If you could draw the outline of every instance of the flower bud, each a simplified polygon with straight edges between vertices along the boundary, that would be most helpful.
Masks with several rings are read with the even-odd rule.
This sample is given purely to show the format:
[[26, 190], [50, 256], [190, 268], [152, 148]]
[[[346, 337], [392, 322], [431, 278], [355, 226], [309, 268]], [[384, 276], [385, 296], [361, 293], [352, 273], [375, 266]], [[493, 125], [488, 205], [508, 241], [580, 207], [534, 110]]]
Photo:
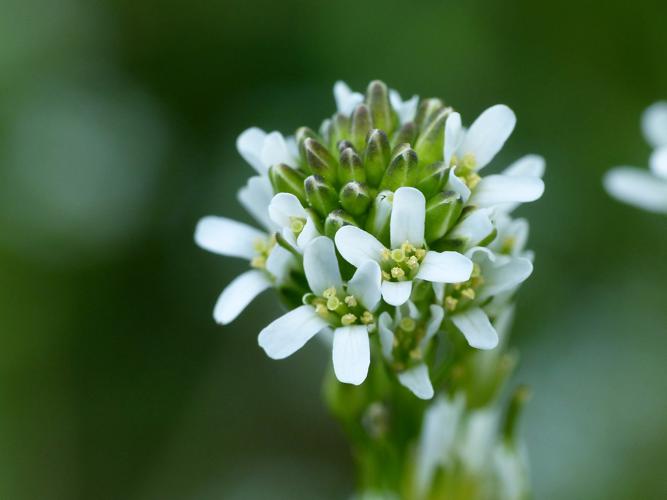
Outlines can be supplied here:
[[392, 133], [394, 126], [394, 113], [390, 103], [387, 85], [382, 82], [377, 80], [370, 83], [367, 90], [367, 102], [372, 118], [374, 127], [383, 130], [388, 134]]
[[416, 125], [420, 131], [424, 130], [430, 121], [444, 108], [444, 104], [442, 100], [435, 98], [431, 98], [427, 99], [423, 99], [420, 103], [415, 120]]
[[331, 149], [333, 149], [339, 142], [348, 138], [350, 133], [350, 119], [343, 114], [337, 113], [330, 121], [328, 132], [328, 142]]
[[509, 443], [516, 444], [517, 434], [517, 430], [519, 418], [526, 403], [531, 397], [531, 389], [523, 384], [514, 391], [505, 415], [502, 429], [502, 433], [504, 437]]
[[367, 135], [373, 127], [372, 117], [369, 109], [365, 104], [360, 104], [354, 111], [351, 118], [350, 137], [351, 142], [357, 150], [361, 150], [366, 142]]
[[449, 171], [448, 167], [442, 162], [436, 162], [421, 168], [420, 169], [419, 181], [416, 187], [421, 191], [427, 199], [429, 199], [441, 190], [447, 179]]
[[364, 182], [366, 181], [366, 172], [362, 163], [362, 160], [352, 147], [348, 147], [341, 152], [340, 159], [339, 179], [341, 183], [347, 183], [351, 181]]
[[364, 162], [368, 184], [376, 188], [380, 183], [390, 159], [391, 150], [388, 138], [385, 132], [378, 129], [370, 131], [364, 155]]
[[401, 127], [392, 140], [393, 145], [396, 146], [403, 143], [414, 144], [415, 140], [417, 137], [417, 125], [413, 122], [407, 122]]
[[304, 187], [304, 178], [303, 174], [287, 165], [281, 163], [270, 167], [269, 176], [274, 192], [285, 192], [293, 194], [304, 204], [306, 201], [306, 195]]
[[455, 225], [458, 220], [463, 208], [463, 202], [460, 195], [452, 191], [441, 192], [429, 200], [426, 205], [425, 236], [427, 243], [440, 239]]
[[311, 138], [306, 138], [303, 144], [307, 163], [314, 174], [318, 175], [324, 179], [329, 183], [335, 184], [337, 177], [337, 161], [323, 145], [316, 140]]
[[306, 152], [304, 146], [304, 142], [307, 138], [316, 139], [317, 141], [318, 137], [317, 133], [308, 127], [300, 127], [295, 134], [295, 139], [297, 143], [300, 156], [305, 159], [306, 157]]
[[390, 163], [385, 172], [380, 185], [380, 189], [386, 189], [394, 191], [400, 187], [407, 186], [413, 186], [415, 182], [415, 178], [417, 173], [418, 157], [415, 151], [410, 148], [409, 144], [402, 144], [397, 147]]
[[345, 225], [352, 225], [357, 226], [356, 222], [352, 216], [343, 210], [339, 209], [333, 211], [327, 215], [324, 225], [324, 234], [333, 239], [338, 229]]
[[357, 216], [365, 213], [371, 203], [371, 199], [367, 188], [358, 182], [353, 181], [348, 183], [340, 190], [340, 202], [342, 207], [353, 216]]
[[392, 191], [381, 191], [375, 198], [371, 207], [369, 217], [366, 223], [366, 230], [377, 237], [381, 242], [389, 242], [389, 235], [390, 217], [392, 209], [393, 195]]
[[415, 145], [415, 150], [423, 163], [429, 164], [442, 159], [444, 143], [444, 131], [446, 119], [452, 112], [452, 108], [445, 108], [440, 110], [436, 116], [422, 129]]
[[329, 212], [338, 208], [338, 198], [334, 189], [321, 177], [317, 175], [312, 175], [305, 179], [304, 183], [307, 200], [311, 207], [322, 217], [326, 217]]

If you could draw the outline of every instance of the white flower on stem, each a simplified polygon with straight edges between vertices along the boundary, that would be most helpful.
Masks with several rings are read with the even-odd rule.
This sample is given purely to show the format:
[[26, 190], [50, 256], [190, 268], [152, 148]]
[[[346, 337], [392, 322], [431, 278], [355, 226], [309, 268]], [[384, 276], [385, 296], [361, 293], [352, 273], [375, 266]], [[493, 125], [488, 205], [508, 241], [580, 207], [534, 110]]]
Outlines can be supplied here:
[[[439, 329], [444, 317], [444, 311], [442, 307], [434, 304], [430, 306], [428, 319], [422, 317], [419, 311], [411, 301], [397, 308], [393, 317], [388, 312], [384, 312], [379, 316], [378, 325], [381, 345], [384, 357], [391, 365], [394, 361], [394, 348], [398, 337], [407, 336], [416, 340], [415, 345], [410, 345], [408, 355], [412, 357], [422, 357], [430, 341]], [[422, 360], [412, 365], [398, 372], [397, 377], [400, 383], [421, 399], [431, 399], [435, 393], [431, 382], [427, 365]]]
[[289, 138], [285, 139], [281, 133], [276, 131], [268, 133], [256, 127], [252, 127], [244, 131], [237, 139], [236, 144], [239, 154], [262, 176], [268, 175], [269, 168], [274, 165], [282, 163], [293, 167], [297, 165], [298, 152], [293, 138]]
[[276, 244], [269, 221], [261, 215], [262, 207], [266, 210], [267, 178], [253, 177], [239, 193], [240, 200], [259, 221], [265, 223], [268, 232], [264, 232], [246, 224], [222, 217], [210, 216], [204, 217], [198, 222], [195, 232], [195, 241], [201, 247], [209, 251], [222, 255], [247, 259], [253, 269], [243, 273], [236, 278], [223, 290], [216, 303], [214, 310], [214, 319], [221, 324], [228, 324], [234, 320], [256, 296], [271, 286], [282, 284], [294, 263], [294, 258], [288, 251]]
[[646, 210], [659, 213], [667, 213], [667, 102], [659, 102], [647, 108], [642, 117], [642, 127], [647, 140], [655, 149], [652, 154], [649, 162], [650, 170], [624, 166], [612, 168], [604, 177], [604, 185], [609, 194], [619, 200]]
[[305, 247], [303, 260], [304, 272], [313, 296], [308, 298], [307, 303], [283, 315], [262, 330], [258, 338], [259, 344], [272, 359], [281, 359], [289, 356], [298, 350], [313, 336], [330, 328], [334, 329], [332, 354], [334, 371], [339, 381], [356, 385], [361, 384], [367, 376], [370, 360], [369, 331], [375, 328], [375, 318], [373, 314], [380, 302], [380, 269], [376, 262], [370, 261], [359, 267], [350, 281], [345, 284], [341, 276], [333, 242], [327, 237], [317, 237]]
[[272, 198], [268, 208], [268, 213], [271, 220], [281, 228], [281, 234], [292, 247], [300, 252], [307, 246], [309, 242], [320, 235], [310, 214], [305, 210], [296, 196], [290, 193], [278, 193]]
[[448, 235], [448, 239], [460, 241], [464, 249], [468, 249], [478, 245], [488, 240], [496, 231], [494, 210], [490, 209], [478, 209], [472, 211], [461, 220], [451, 231]]
[[390, 237], [391, 249], [387, 248], [371, 234], [355, 226], [344, 226], [338, 230], [335, 236], [336, 245], [343, 258], [355, 267], [359, 267], [369, 260], [377, 262], [382, 270], [382, 298], [390, 305], [399, 306], [408, 301], [412, 291], [412, 280], [417, 279], [439, 283], [456, 283], [468, 280], [473, 269], [470, 259], [457, 252], [448, 251], [440, 252], [430, 251], [425, 248], [424, 236], [425, 220], [425, 198], [419, 190], [411, 187], [401, 187], [395, 191], [390, 219]]
[[358, 105], [362, 103], [364, 99], [363, 93], [353, 92], [345, 82], [341, 81], [337, 81], [334, 85], [334, 90], [333, 90], [338, 112], [344, 115], [350, 115]]
[[448, 313], [448, 317], [464, 336], [471, 347], [482, 349], [494, 349], [498, 343], [498, 333], [489, 318], [484, 306], [490, 299], [514, 289], [529, 277], [533, 269], [532, 261], [524, 257], [513, 257], [505, 255], [497, 255], [485, 247], [476, 247], [465, 253], [474, 263], [474, 268], [471, 279], [467, 282], [449, 286], [445, 289], [443, 302]]
[[391, 89], [389, 92], [390, 101], [392, 106], [398, 115], [400, 123], [403, 124], [413, 121], [415, 118], [419, 101], [419, 97], [417, 95], [413, 95], [410, 99], [403, 101], [398, 91]]

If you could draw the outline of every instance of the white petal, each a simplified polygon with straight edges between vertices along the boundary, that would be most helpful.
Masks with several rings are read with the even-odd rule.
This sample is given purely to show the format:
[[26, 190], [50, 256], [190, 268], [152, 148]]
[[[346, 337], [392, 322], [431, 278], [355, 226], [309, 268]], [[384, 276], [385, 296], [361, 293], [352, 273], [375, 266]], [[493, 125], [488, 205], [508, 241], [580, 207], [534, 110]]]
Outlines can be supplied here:
[[394, 326], [392, 316], [387, 312], [383, 312], [378, 319], [378, 328], [381, 346], [384, 357], [390, 361], [394, 360], [392, 355], [394, 339], [394, 334], [393, 330]]
[[444, 309], [440, 306], [434, 304], [430, 306], [430, 317], [427, 323], [426, 328], [426, 332], [424, 337], [420, 343], [421, 347], [424, 348], [426, 347], [430, 339], [437, 333], [440, 328], [442, 321], [444, 317]]
[[268, 356], [274, 359], [282, 359], [289, 356], [298, 350], [311, 338], [321, 330], [328, 326], [327, 322], [317, 315], [313, 307], [308, 305], [302, 305], [275, 320], [261, 331], [258, 338], [259, 345], [264, 349]]
[[642, 128], [648, 142], [655, 147], [659, 147], [667, 145], [667, 101], [661, 101], [655, 103], [645, 110], [642, 116]]
[[395, 306], [399, 306], [408, 301], [412, 290], [412, 281], [393, 282], [387, 281], [382, 281], [382, 297], [387, 304]]
[[333, 350], [332, 352], [334, 371], [338, 380], [341, 382], [357, 385], [361, 384], [366, 378], [368, 372], [370, 361], [370, 346], [367, 327], [361, 325], [336, 328], [334, 332]]
[[397, 375], [399, 382], [416, 396], [421, 399], [427, 400], [432, 398], [434, 394], [433, 386], [430, 380], [427, 366], [423, 363], [421, 363]]
[[380, 267], [378, 263], [374, 261], [367, 261], [359, 267], [352, 278], [348, 283], [348, 292], [358, 298], [363, 305], [370, 311], [375, 310], [381, 298], [381, 282], [382, 280]]
[[447, 189], [451, 190], [455, 192], [460, 195], [464, 203], [467, 203], [471, 195], [471, 191], [465, 183], [464, 181], [459, 178], [456, 174], [456, 166], [450, 172], [448, 179], [447, 185]]
[[535, 201], [541, 197], [544, 191], [544, 183], [540, 178], [529, 176], [493, 175], [483, 177], [475, 188], [470, 200], [471, 204], [484, 208], [500, 204], [517, 202], [522, 203]]
[[271, 286], [271, 281], [262, 271], [256, 270], [250, 270], [236, 277], [222, 292], [215, 306], [213, 315], [216, 322], [223, 325], [229, 324], [237, 317], [256, 296]]
[[664, 179], [667, 181], [667, 146], [663, 146], [652, 153], [650, 160], [650, 165], [651, 169], [655, 175]]
[[268, 207], [273, 196], [273, 189], [267, 176], [255, 176], [250, 178], [245, 186], [238, 191], [238, 199], [243, 206], [253, 217], [258, 222], [268, 231], [272, 232], [278, 229], [277, 225], [271, 221], [268, 212]]
[[403, 124], [414, 120], [416, 114], [419, 98], [416, 94], [409, 99], [410, 100], [402, 101], [400, 94], [395, 90], [390, 90], [389, 95], [391, 104], [397, 113], [401, 124]]
[[480, 301], [514, 288], [524, 281], [532, 274], [533, 268], [533, 264], [529, 259], [521, 257], [516, 258], [502, 259], [504, 262], [494, 266], [485, 267], [483, 272], [484, 280], [484, 284], [479, 296]]
[[281, 246], [276, 244], [271, 250], [266, 261], [266, 269], [275, 279], [278, 285], [282, 284], [287, 277], [289, 271], [293, 268], [295, 261], [293, 254]]
[[303, 229], [296, 239], [298, 248], [303, 249], [315, 238], [320, 236], [320, 234], [316, 227], [314, 222], [310, 216], [307, 216], [305, 225]]
[[459, 239], [465, 242], [467, 247], [471, 247], [476, 245], [490, 236], [495, 229], [491, 217], [491, 213], [489, 209], [479, 209], [474, 211], [463, 219], [451, 232], [449, 237], [453, 239]]
[[278, 132], [272, 132], [265, 137], [261, 153], [261, 160], [267, 169], [272, 166], [281, 163], [291, 166], [295, 164], [294, 159], [291, 154], [288, 146], [282, 134]]
[[495, 251], [499, 251], [509, 245], [511, 255], [518, 255], [523, 253], [528, 239], [529, 231], [529, 225], [527, 220], [523, 218], [513, 219], [508, 216], [503, 214], [502, 218], [497, 216], [496, 223], [498, 231], [498, 236], [494, 241], [492, 246]]
[[412, 187], [401, 187], [394, 193], [393, 206], [390, 221], [390, 235], [392, 248], [397, 248], [407, 241], [420, 248], [424, 243], [425, 211], [425, 199], [423, 194], [418, 190]]
[[338, 112], [349, 116], [357, 106], [363, 102], [363, 95], [352, 91], [346, 83], [342, 81], [337, 81], [334, 86], [334, 90], [333, 90]]
[[239, 154], [260, 174], [267, 174], [267, 169], [261, 158], [262, 149], [266, 135], [264, 131], [256, 127], [252, 127], [244, 131], [237, 139], [236, 144]]
[[461, 144], [462, 140], [464, 139], [465, 133], [462, 127], [461, 118], [460, 114], [457, 112], [453, 112], [448, 117], [446, 121], [445, 128], [444, 151], [444, 162], [446, 166], [450, 166], [452, 156], [456, 153]]
[[471, 347], [488, 350], [494, 348], [498, 343], [498, 335], [487, 316], [481, 308], [472, 308], [453, 315], [450, 319], [463, 334]]
[[206, 250], [226, 256], [241, 257], [249, 260], [256, 256], [255, 245], [258, 240], [264, 241], [267, 236], [260, 231], [250, 226], [227, 218], [212, 216], [206, 216], [198, 222], [195, 232], [195, 240], [198, 245]]
[[444, 300], [445, 284], [443, 283], [433, 282], [432, 285], [437, 302], [441, 302]]
[[339, 288], [343, 285], [336, 255], [333, 241], [329, 238], [321, 236], [311, 241], [305, 248], [303, 256], [303, 262], [304, 270], [310, 289], [317, 295], [321, 295], [327, 289], [331, 287]]
[[667, 181], [653, 175], [647, 171], [631, 167], [617, 167], [608, 172], [604, 178], [604, 186], [610, 195], [622, 201], [650, 211], [662, 213], [667, 213]]
[[544, 158], [538, 155], [527, 155], [517, 160], [503, 171], [503, 175], [528, 176], [541, 178], [544, 176], [545, 168], [546, 167]]
[[420, 265], [416, 278], [432, 282], [449, 283], [458, 283], [466, 281], [470, 278], [473, 268], [473, 263], [469, 258], [457, 252], [449, 251], [439, 252], [429, 251]]
[[340, 228], [335, 235], [335, 241], [337, 249], [345, 260], [356, 267], [359, 267], [368, 260], [379, 261], [381, 257], [381, 253], [385, 247], [372, 235], [355, 226], [347, 225]]
[[475, 121], [471, 126], [467, 133], [460, 150], [462, 154], [473, 153], [476, 163], [476, 169], [481, 169], [489, 163], [501, 149], [511, 134], [516, 124], [516, 118], [514, 112], [508, 107], [504, 105], [495, 105], [484, 111]]
[[269, 205], [268, 210], [270, 218], [277, 224], [282, 227], [290, 227], [292, 217], [306, 219], [306, 213], [297, 197], [289, 193], [277, 193], [272, 199]]

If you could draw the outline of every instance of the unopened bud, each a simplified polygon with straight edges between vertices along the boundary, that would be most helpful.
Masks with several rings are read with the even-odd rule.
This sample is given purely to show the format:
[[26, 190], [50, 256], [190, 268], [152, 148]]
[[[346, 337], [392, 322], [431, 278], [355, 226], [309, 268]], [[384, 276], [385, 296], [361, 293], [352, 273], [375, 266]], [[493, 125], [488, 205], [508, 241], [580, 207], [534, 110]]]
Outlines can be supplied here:
[[352, 143], [357, 150], [361, 150], [365, 144], [367, 135], [373, 127], [373, 123], [369, 108], [365, 104], [360, 104], [354, 111], [351, 118], [350, 135], [350, 139]]
[[306, 159], [306, 152], [304, 146], [304, 141], [308, 138], [318, 140], [318, 134], [308, 127], [300, 127], [295, 134], [295, 138], [301, 158]]
[[328, 237], [333, 239], [338, 230], [345, 225], [350, 225], [357, 226], [356, 222], [352, 216], [348, 213], [341, 209], [330, 212], [327, 216], [324, 225], [324, 234]]
[[386, 133], [378, 129], [370, 131], [364, 155], [364, 163], [366, 172], [367, 182], [370, 186], [377, 187], [380, 183], [390, 160], [391, 151], [389, 141]]
[[345, 115], [338, 113], [331, 119], [328, 130], [329, 145], [332, 149], [341, 141], [348, 139], [350, 132], [350, 119]]
[[366, 172], [362, 163], [362, 161], [358, 154], [350, 146], [342, 151], [340, 158], [339, 181], [342, 183], [346, 183], [351, 181], [366, 182]]
[[390, 216], [393, 204], [393, 193], [390, 191], [382, 191], [374, 199], [366, 225], [367, 231], [376, 236], [382, 242], [388, 243], [389, 239]]
[[305, 190], [305, 194], [310, 205], [321, 217], [326, 217], [329, 212], [338, 208], [338, 198], [335, 190], [321, 177], [317, 175], [312, 175], [304, 180]]
[[415, 121], [420, 131], [423, 131], [429, 123], [444, 107], [443, 101], [437, 98], [429, 98], [421, 100], [421, 101], [416, 114]]
[[372, 118], [374, 127], [383, 130], [388, 134], [392, 133], [394, 126], [394, 113], [390, 103], [388, 88], [383, 82], [377, 80], [370, 83], [367, 90], [367, 102]]
[[425, 238], [428, 243], [440, 239], [455, 225], [458, 220], [463, 208], [463, 202], [459, 194], [451, 191], [449, 192], [442, 192], [427, 201], [426, 207], [425, 230]]
[[314, 174], [318, 175], [331, 184], [335, 184], [337, 177], [337, 161], [330, 153], [327, 148], [317, 141], [311, 138], [306, 138], [303, 144], [307, 163]]
[[344, 185], [340, 192], [340, 202], [342, 207], [353, 216], [361, 215], [366, 212], [371, 202], [371, 199], [367, 188], [358, 182], [353, 181]]
[[270, 180], [275, 192], [285, 192], [293, 194], [304, 204], [306, 201], [306, 195], [304, 187], [304, 177], [302, 173], [284, 164], [278, 164], [271, 167], [269, 173]]
[[424, 194], [425, 198], [429, 199], [441, 190], [447, 179], [449, 170], [447, 166], [442, 162], [435, 162], [420, 169], [419, 181], [416, 187]]
[[444, 143], [444, 132], [446, 119], [452, 112], [452, 108], [445, 108], [440, 110], [438, 114], [422, 129], [415, 145], [415, 150], [424, 164], [429, 164], [442, 159]]
[[380, 189], [386, 189], [394, 191], [400, 187], [414, 185], [417, 172], [418, 157], [415, 151], [410, 148], [409, 144], [403, 144], [397, 147], [393, 157], [384, 175], [380, 185]]
[[392, 141], [394, 146], [405, 143], [414, 144], [417, 136], [417, 125], [413, 122], [407, 122], [401, 127], [394, 137]]

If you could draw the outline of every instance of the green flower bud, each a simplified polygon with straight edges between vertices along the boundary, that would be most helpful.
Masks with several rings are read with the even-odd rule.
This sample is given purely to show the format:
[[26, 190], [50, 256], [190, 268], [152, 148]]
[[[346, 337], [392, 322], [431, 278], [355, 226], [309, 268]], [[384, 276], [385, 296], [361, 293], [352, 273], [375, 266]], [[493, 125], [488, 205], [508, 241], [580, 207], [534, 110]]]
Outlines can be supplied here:
[[444, 104], [442, 100], [435, 98], [429, 98], [421, 101], [417, 111], [415, 122], [419, 130], [424, 130], [430, 121], [444, 108]]
[[343, 210], [338, 209], [333, 211], [327, 215], [324, 225], [324, 234], [333, 239], [338, 229], [345, 225], [352, 225], [357, 226], [356, 222], [352, 216]]
[[295, 138], [297, 143], [300, 156], [305, 159], [306, 157], [306, 152], [304, 146], [304, 141], [308, 138], [318, 140], [318, 134], [314, 131], [308, 127], [300, 127], [295, 134]]
[[446, 192], [441, 192], [429, 200], [426, 205], [425, 236], [427, 243], [440, 239], [456, 224], [461, 214], [463, 207], [463, 202], [460, 195], [451, 191]]
[[332, 150], [341, 141], [349, 138], [350, 132], [350, 119], [346, 116], [342, 114], [335, 114], [330, 123], [328, 133], [328, 144]]
[[339, 179], [341, 183], [347, 183], [351, 181], [366, 182], [366, 172], [362, 163], [362, 161], [358, 154], [350, 146], [341, 152], [340, 159]]
[[386, 133], [378, 129], [374, 129], [369, 134], [364, 156], [364, 162], [366, 173], [367, 181], [370, 186], [377, 187], [380, 183], [390, 160], [391, 151], [389, 141]]
[[416, 187], [421, 191], [428, 200], [430, 198], [440, 191], [448, 178], [449, 168], [442, 162], [436, 162], [421, 168], [420, 169], [419, 181]]
[[337, 161], [331, 154], [328, 149], [316, 140], [311, 138], [306, 138], [303, 144], [307, 163], [314, 174], [318, 175], [331, 184], [335, 184], [337, 180]]
[[366, 230], [377, 237], [382, 242], [388, 244], [389, 239], [390, 216], [392, 211], [393, 193], [390, 191], [382, 191], [374, 199], [366, 225]]
[[445, 108], [440, 110], [438, 114], [422, 129], [415, 145], [415, 150], [423, 163], [429, 164], [443, 159], [444, 135], [444, 131], [446, 119], [452, 112], [452, 108]]
[[346, 140], [342, 140], [338, 142], [336, 146], [339, 153], [340, 154], [342, 154], [344, 150], [349, 148], [350, 149], [354, 152], [356, 153], [356, 151], [353, 145], [350, 141]]
[[366, 212], [371, 202], [371, 198], [366, 187], [358, 182], [354, 181], [353, 182], [349, 182], [340, 190], [340, 202], [342, 207], [353, 216], [357, 216]]
[[393, 138], [392, 141], [394, 147], [400, 144], [406, 143], [410, 144], [414, 144], [417, 137], [417, 132], [418, 132], [416, 124], [413, 122], [407, 122], [402, 126]]
[[515, 390], [509, 403], [502, 427], [502, 433], [504, 438], [511, 444], [516, 445], [518, 422], [525, 404], [531, 398], [531, 391], [529, 387], [524, 385], [521, 385]]
[[354, 111], [351, 118], [350, 139], [352, 143], [357, 150], [361, 150], [366, 142], [366, 137], [373, 127], [373, 123], [369, 108], [365, 104], [360, 104]]
[[387, 85], [382, 82], [377, 80], [370, 83], [367, 90], [367, 102], [372, 118], [374, 127], [383, 130], [390, 135], [394, 128], [394, 113], [390, 103]]
[[402, 144], [396, 148], [394, 155], [383, 177], [380, 185], [380, 189], [387, 189], [393, 191], [403, 186], [414, 186], [417, 173], [418, 157], [415, 151], [410, 148], [409, 144]]
[[284, 164], [278, 164], [271, 167], [269, 171], [269, 177], [274, 190], [274, 192], [285, 192], [293, 194], [304, 204], [306, 201], [306, 195], [304, 187], [304, 175], [300, 172]]
[[312, 175], [304, 180], [306, 198], [309, 204], [321, 217], [326, 217], [329, 212], [338, 208], [338, 197], [336, 191], [321, 177], [317, 175]]

